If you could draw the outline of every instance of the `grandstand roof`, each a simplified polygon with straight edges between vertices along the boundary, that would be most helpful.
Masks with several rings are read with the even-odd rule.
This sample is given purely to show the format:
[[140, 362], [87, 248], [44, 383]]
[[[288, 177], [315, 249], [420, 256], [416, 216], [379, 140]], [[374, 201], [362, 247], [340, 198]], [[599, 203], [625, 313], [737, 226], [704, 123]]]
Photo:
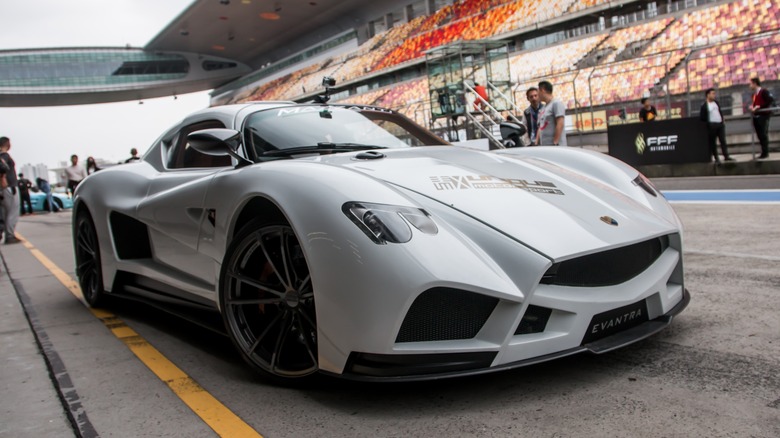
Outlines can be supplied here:
[[358, 0], [207, 0], [196, 0], [146, 45], [145, 50], [156, 50], [194, 52], [232, 59], [256, 68], [267, 62], [275, 61], [324, 40], [362, 25], [399, 7], [398, 1], [376, 0], [369, 2]]

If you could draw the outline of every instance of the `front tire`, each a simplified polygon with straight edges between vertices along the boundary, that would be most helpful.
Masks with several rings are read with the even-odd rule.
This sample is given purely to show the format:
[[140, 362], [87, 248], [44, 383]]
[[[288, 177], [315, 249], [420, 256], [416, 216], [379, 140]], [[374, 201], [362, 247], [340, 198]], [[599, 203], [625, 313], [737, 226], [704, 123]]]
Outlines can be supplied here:
[[270, 222], [256, 219], [243, 228], [234, 239], [227, 251], [222, 267], [220, 301], [223, 319], [228, 333], [243, 357], [253, 368], [280, 381], [291, 382], [312, 375], [318, 370], [317, 341], [317, 330], [313, 288], [308, 266], [300, 245], [290, 225], [279, 221]]
[[99, 243], [95, 226], [93, 221], [88, 211], [81, 210], [77, 217], [74, 236], [76, 264], [76, 272], [84, 299], [92, 307], [98, 306], [101, 302], [105, 293], [103, 286]]

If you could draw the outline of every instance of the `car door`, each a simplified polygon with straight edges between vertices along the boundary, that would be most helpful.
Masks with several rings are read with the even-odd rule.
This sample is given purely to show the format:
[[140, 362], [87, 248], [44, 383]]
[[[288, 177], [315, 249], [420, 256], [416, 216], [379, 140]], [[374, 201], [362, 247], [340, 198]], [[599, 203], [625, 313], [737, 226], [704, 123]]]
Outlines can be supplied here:
[[213, 287], [216, 278], [214, 260], [197, 252], [200, 230], [209, 213], [203, 210], [203, 201], [209, 185], [214, 175], [222, 170], [233, 168], [231, 157], [205, 155], [191, 147], [187, 140], [187, 134], [198, 130], [213, 128], [225, 128], [220, 121], [206, 121], [183, 127], [172, 142], [165, 167], [150, 183], [148, 194], [137, 208], [138, 217], [149, 225], [153, 259], [157, 263], [178, 270], [185, 276], [195, 277]]

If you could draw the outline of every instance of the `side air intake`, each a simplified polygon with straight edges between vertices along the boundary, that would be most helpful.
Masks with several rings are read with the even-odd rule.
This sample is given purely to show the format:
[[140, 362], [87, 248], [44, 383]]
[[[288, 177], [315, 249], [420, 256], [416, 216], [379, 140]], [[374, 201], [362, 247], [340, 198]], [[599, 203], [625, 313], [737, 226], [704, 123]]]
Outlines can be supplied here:
[[111, 212], [110, 219], [111, 231], [118, 257], [125, 260], [134, 259], [151, 258], [151, 248], [148, 230], [146, 225], [126, 215], [116, 212]]

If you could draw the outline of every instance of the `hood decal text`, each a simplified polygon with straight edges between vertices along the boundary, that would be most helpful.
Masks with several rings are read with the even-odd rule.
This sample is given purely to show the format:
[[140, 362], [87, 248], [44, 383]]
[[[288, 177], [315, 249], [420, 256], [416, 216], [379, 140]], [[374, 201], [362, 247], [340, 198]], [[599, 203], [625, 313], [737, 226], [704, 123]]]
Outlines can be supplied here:
[[542, 181], [530, 181], [521, 179], [499, 178], [488, 175], [471, 175], [467, 176], [431, 176], [430, 178], [436, 190], [457, 190], [480, 189], [520, 189], [530, 192], [547, 194], [564, 195], [563, 191], [557, 188], [552, 182]]

